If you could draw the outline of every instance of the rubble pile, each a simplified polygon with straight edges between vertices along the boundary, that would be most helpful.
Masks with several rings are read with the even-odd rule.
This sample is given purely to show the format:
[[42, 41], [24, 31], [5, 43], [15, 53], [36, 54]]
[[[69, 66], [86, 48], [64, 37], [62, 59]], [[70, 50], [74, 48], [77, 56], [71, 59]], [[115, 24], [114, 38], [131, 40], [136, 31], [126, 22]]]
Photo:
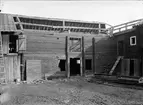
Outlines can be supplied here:
[[35, 79], [37, 80], [33, 80], [32, 83], [35, 84], [39, 84], [44, 83], [45, 80], [41, 79]]

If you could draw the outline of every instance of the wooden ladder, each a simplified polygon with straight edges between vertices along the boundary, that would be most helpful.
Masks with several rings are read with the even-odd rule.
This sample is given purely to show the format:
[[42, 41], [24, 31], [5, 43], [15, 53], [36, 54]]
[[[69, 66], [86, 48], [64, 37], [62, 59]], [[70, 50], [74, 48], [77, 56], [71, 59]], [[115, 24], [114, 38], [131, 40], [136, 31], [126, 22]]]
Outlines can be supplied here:
[[0, 83], [5, 83], [6, 81], [5, 73], [4, 62], [3, 50], [2, 43], [2, 37], [0, 32]]
[[111, 76], [117, 66], [119, 62], [123, 57], [122, 56], [118, 56], [118, 57], [111, 70], [109, 73]]

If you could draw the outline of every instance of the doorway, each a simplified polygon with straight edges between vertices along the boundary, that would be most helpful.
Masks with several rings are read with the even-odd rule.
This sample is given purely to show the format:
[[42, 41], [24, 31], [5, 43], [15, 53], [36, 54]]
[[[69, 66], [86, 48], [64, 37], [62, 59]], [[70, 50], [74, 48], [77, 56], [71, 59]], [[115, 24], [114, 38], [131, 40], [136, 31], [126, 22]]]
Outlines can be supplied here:
[[80, 65], [81, 61], [80, 63], [80, 58], [70, 58], [70, 74], [71, 76], [80, 75]]
[[17, 47], [16, 49], [17, 45], [17, 42], [18, 36], [14, 35], [10, 35], [9, 38], [9, 53], [17, 53]]
[[85, 59], [85, 70], [91, 71], [92, 69], [92, 59]]
[[60, 71], [65, 71], [65, 66], [66, 60], [62, 59], [61, 58], [58, 66], [60, 69]]
[[124, 56], [124, 42], [122, 41], [118, 41], [118, 55], [120, 56]]
[[134, 60], [130, 60], [130, 76], [134, 76]]

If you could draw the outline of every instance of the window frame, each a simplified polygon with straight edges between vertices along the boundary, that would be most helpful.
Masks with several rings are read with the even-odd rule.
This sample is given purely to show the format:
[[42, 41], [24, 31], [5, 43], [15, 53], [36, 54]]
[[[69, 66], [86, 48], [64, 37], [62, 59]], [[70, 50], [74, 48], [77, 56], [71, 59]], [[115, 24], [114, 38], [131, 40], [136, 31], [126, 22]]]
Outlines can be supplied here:
[[[136, 36], [131, 36], [130, 39], [130, 46], [134, 46], [138, 43], [137, 42]], [[133, 37], [135, 41], [133, 44]]]

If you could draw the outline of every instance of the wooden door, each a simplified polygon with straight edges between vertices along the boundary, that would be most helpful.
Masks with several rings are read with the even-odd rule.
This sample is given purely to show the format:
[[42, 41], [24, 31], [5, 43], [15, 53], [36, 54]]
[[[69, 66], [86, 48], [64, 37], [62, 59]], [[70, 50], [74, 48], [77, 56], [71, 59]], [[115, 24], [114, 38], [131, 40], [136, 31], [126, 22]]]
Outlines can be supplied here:
[[124, 56], [124, 42], [122, 41], [118, 41], [118, 55], [120, 56]]
[[6, 81], [11, 82], [13, 82], [15, 80], [19, 80], [20, 78], [20, 60], [19, 56], [15, 55], [6, 55], [8, 56], [4, 56], [5, 67], [6, 75]]

